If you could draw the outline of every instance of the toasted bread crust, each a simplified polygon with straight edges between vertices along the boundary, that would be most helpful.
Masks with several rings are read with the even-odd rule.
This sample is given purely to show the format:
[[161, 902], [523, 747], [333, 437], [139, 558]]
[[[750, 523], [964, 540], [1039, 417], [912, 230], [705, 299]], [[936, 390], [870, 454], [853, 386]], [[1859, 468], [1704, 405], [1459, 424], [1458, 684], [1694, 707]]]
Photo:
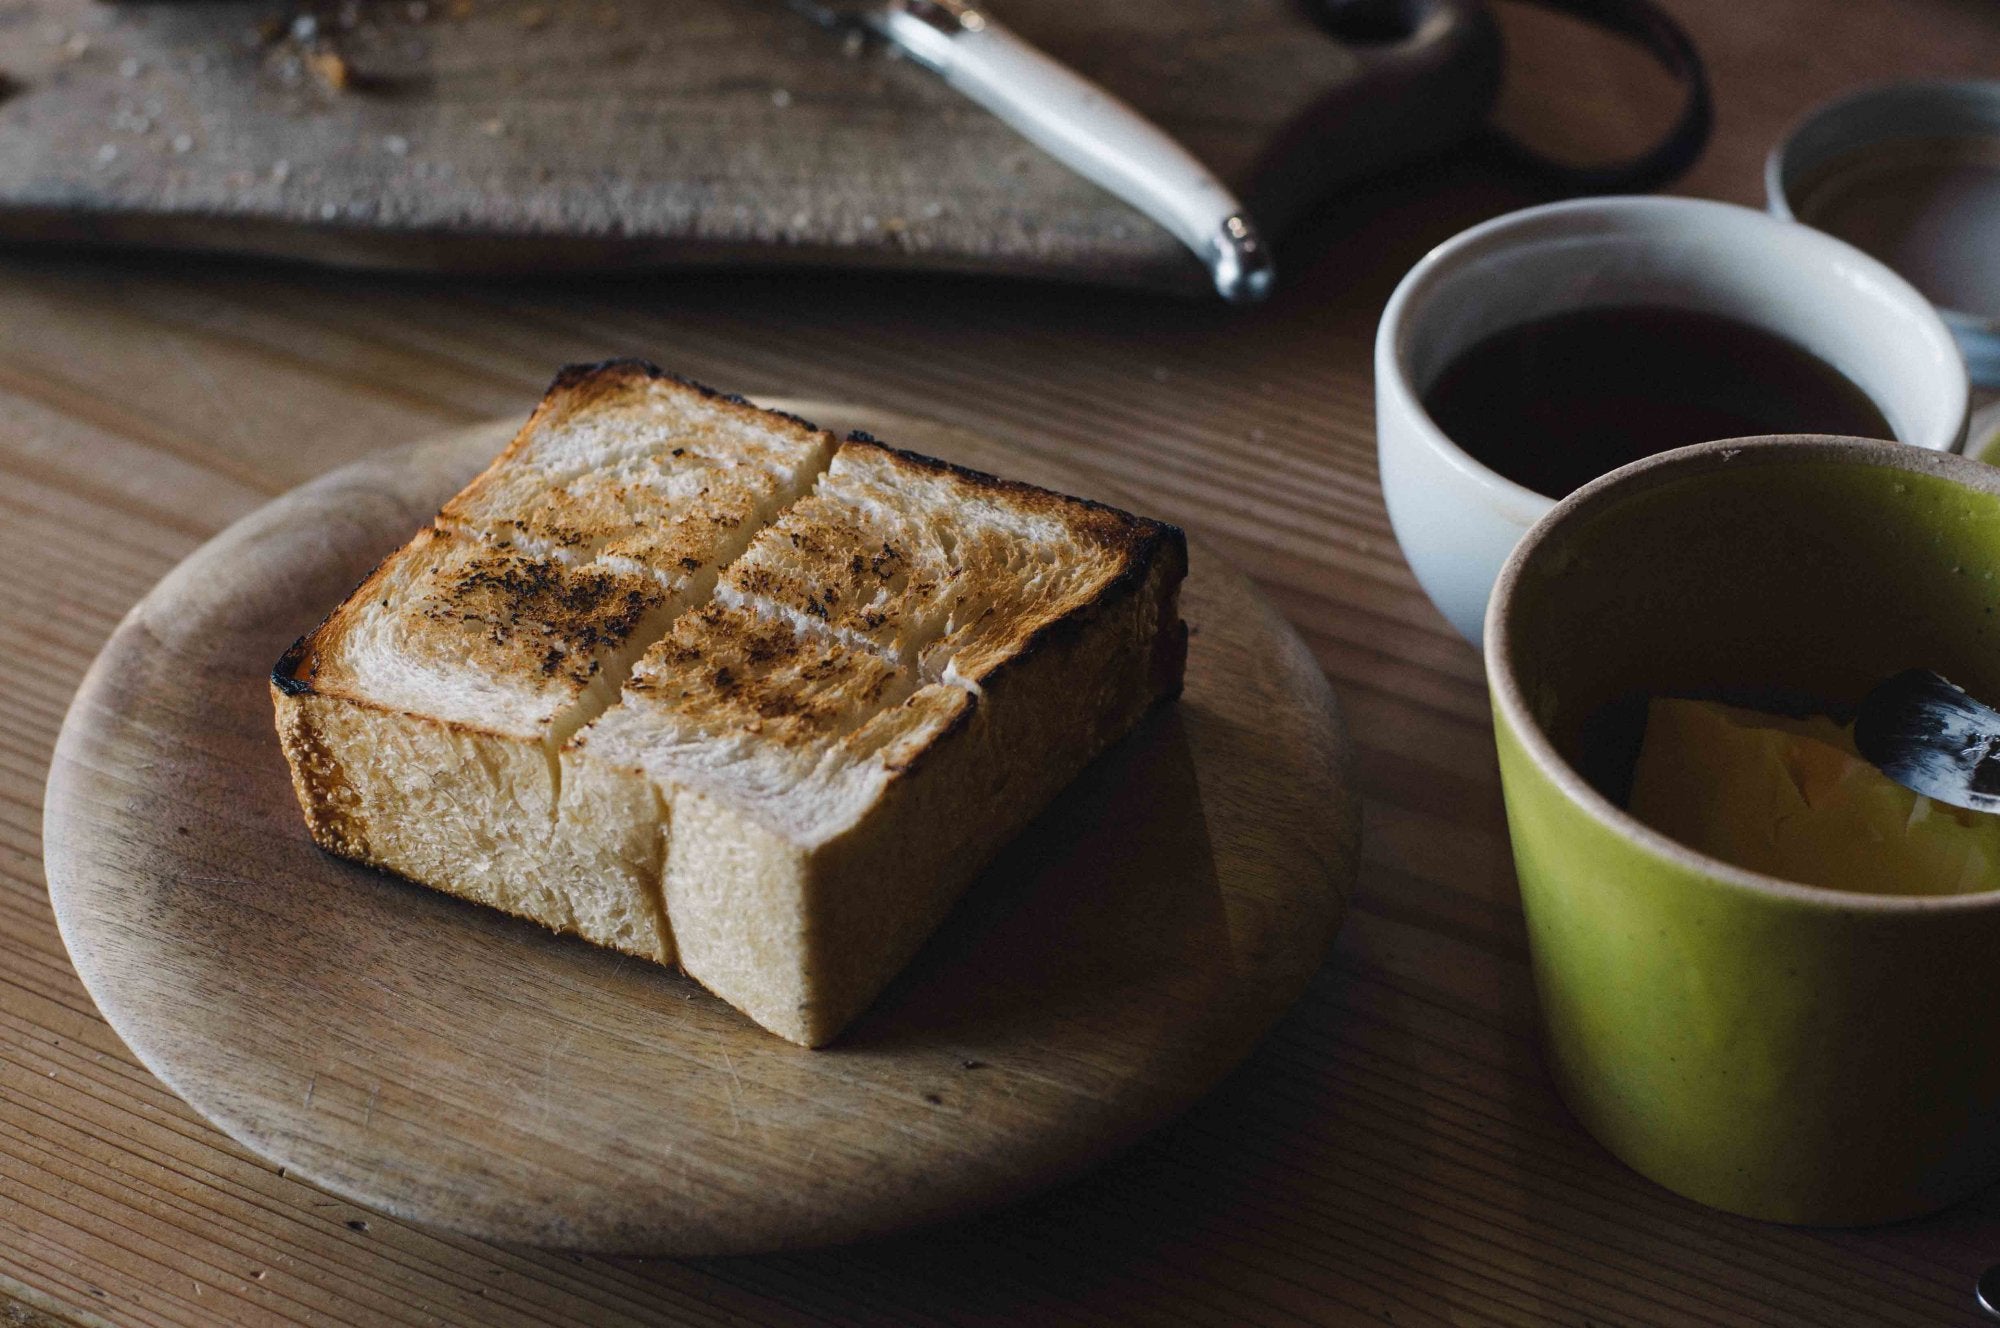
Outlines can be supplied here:
[[1185, 562], [1185, 537], [1180, 528], [1090, 499], [1068, 495], [1022, 481], [1013, 480], [906, 449], [896, 448], [865, 432], [849, 431], [844, 443], [868, 450], [917, 472], [950, 476], [996, 495], [1005, 495], [1017, 509], [1054, 515], [1108, 548], [1126, 550], [1134, 557], [1145, 557], [1145, 546], [1163, 536], [1179, 540]]
[[[1159, 629], [1154, 638], [1147, 678], [1149, 703], [1178, 698], [1183, 690], [1189, 630], [1178, 614], [1178, 596], [1187, 568], [1184, 532], [1170, 524], [1152, 523], [1160, 528], [1161, 536], [1141, 542], [1146, 562], [1130, 564], [1097, 595], [1033, 630], [983, 681], [985, 691], [1008, 688], [1016, 678], [1038, 671], [1046, 655], [1057, 654], [1086, 637], [1098, 621], [1131, 612], [1134, 601], [1147, 593], [1148, 580], [1155, 579], [1160, 606]], [[928, 745], [886, 766], [891, 783], [911, 778], [973, 722], [984, 699], [982, 692], [968, 692], [968, 703]]]
[[[1092, 624], [1141, 591], [1156, 574], [1165, 600], [1150, 682], [1155, 697], [1178, 696], [1184, 672], [1188, 631], [1174, 610], [1187, 563], [1185, 532], [1174, 525], [884, 443], [866, 432], [852, 431], [842, 443], [914, 473], [949, 477], [1018, 511], [1046, 515], [1111, 557], [1115, 570], [1090, 599], [1070, 604], [1029, 630], [996, 667], [1009, 673], [1023, 669], [1040, 653], [1089, 631]], [[610, 635], [624, 636], [656, 602], [602, 577], [569, 587], [549, 562], [497, 552], [459, 576], [448, 606], [462, 622], [488, 623], [522, 668], [583, 683], [595, 667], [579, 660]], [[839, 707], [823, 697], [802, 697], [757, 676], [770, 671], [796, 678], [815, 671], [824, 676], [855, 667], [853, 661], [780, 659], [807, 651], [806, 644], [765, 624], [731, 632], [729, 619], [708, 606], [689, 616], [710, 625], [702, 647], [758, 667], [747, 670], [719, 663], [692, 685], [722, 710], [779, 745], [800, 745], [824, 734]], [[759, 407], [643, 360], [627, 358], [567, 366], [557, 373], [538, 408], [500, 456], [463, 491], [468, 492], [510, 460], [555, 415], [587, 410], [637, 384], [668, 381], [757, 420], [777, 415], [804, 432], [818, 432], [809, 420]], [[393, 556], [379, 563], [347, 599], [281, 656], [270, 677], [275, 691], [289, 696], [320, 692], [317, 645], [351, 607], [368, 602]], [[836, 610], [799, 577], [757, 568], [736, 572], [748, 590], [776, 596], [792, 593], [821, 620], [833, 619]], [[980, 699], [976, 693], [933, 743], [887, 766], [893, 780], [921, 770], [930, 751], [972, 721]], [[468, 734], [491, 734], [485, 726], [422, 716], [335, 688], [345, 701], [400, 719], [421, 721]], [[863, 576], [889, 582], [906, 566], [902, 551], [886, 545], [854, 558]], [[307, 815], [327, 827], [322, 843], [359, 831], [340, 818], [336, 800]], [[520, 621], [550, 623], [554, 640], [537, 648], [511, 626]], [[699, 661], [669, 639], [659, 647], [690, 671]], [[815, 532], [806, 528], [792, 542], [807, 554], [830, 552], [814, 546]], [[878, 696], [890, 678], [871, 674], [862, 686]], [[658, 680], [631, 683], [635, 691], [657, 690]]]
[[838, 445], [810, 424], [630, 359], [566, 367], [501, 456], [276, 662], [270, 677], [278, 730], [311, 836], [322, 848], [661, 962], [672, 962], [683, 904], [698, 948], [679, 947], [689, 971], [784, 1037], [819, 1046], [873, 998], [994, 849], [1157, 700], [1180, 692], [1188, 638], [1176, 608], [1188, 552], [1178, 527], [852, 435]]
[[309, 678], [300, 675], [308, 667], [310, 634], [301, 636], [282, 654], [271, 671], [270, 682], [276, 697], [283, 698], [309, 694], [313, 691]]
[[312, 714], [315, 700], [308, 691], [279, 676], [287, 664], [283, 658], [274, 674], [272, 688], [279, 738], [310, 835], [320, 847], [342, 856], [372, 863], [358, 795], [337, 752], [323, 740]]
[[1178, 589], [1186, 573], [1188, 558], [1185, 531], [1173, 524], [1139, 516], [1095, 500], [1067, 495], [889, 445], [863, 432], [853, 430], [845, 439], [847, 445], [865, 447], [915, 470], [952, 476], [998, 496], [1004, 495], [1013, 507], [1054, 516], [1116, 557], [1118, 569], [1092, 599], [1046, 621], [1024, 638], [1010, 659], [1026, 659], [1066, 633], [1080, 632], [1108, 607], [1138, 590], [1162, 563], [1167, 616], [1178, 631], [1162, 633], [1178, 640], [1164, 642], [1157, 669], [1161, 695], [1180, 695], [1186, 650], [1186, 625], [1177, 619]]
[[561, 392], [581, 392], [587, 402], [593, 394], [610, 391], [635, 380], [668, 382], [693, 391], [713, 402], [742, 409], [746, 416], [762, 421], [774, 418], [789, 421], [809, 432], [823, 433], [814, 423], [792, 413], [759, 406], [739, 394], [725, 393], [698, 381], [664, 369], [649, 361], [634, 357], [620, 357], [594, 362], [566, 365], [558, 371], [545, 394], [544, 403]]

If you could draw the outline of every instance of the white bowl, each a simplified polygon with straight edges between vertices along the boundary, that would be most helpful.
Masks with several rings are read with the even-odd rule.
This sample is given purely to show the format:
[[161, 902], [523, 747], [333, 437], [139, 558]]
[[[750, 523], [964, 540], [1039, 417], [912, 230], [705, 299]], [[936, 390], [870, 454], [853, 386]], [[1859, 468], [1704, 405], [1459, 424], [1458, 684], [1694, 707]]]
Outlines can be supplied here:
[[1563, 495], [1538, 494], [1493, 471], [1448, 439], [1422, 407], [1423, 394], [1456, 355], [1493, 332], [1535, 319], [1584, 308], [1643, 305], [1706, 311], [1765, 328], [1811, 351], [1866, 391], [1901, 442], [1940, 451], [1956, 450], [1965, 438], [1970, 397], [1966, 369], [1950, 332], [1924, 297], [1884, 264], [1831, 236], [1734, 205], [1680, 198], [1623, 197], [1577, 200], [1518, 211], [1471, 228], [1433, 250], [1404, 277], [1383, 311], [1374, 351], [1380, 481], [1396, 538], [1425, 593], [1466, 640], [1479, 645], [1487, 600], [1499, 569], [1523, 533]]
[[[1917, 80], [1863, 88], [1813, 110], [1768, 156], [1765, 167], [1767, 206], [1772, 215], [1848, 235], [1910, 277], [1931, 299], [1959, 344], [1973, 382], [2000, 388], [2000, 309], [1994, 308], [1993, 251], [2000, 242], [2000, 216], [1989, 180], [2000, 153], [2000, 80], [1941, 81]], [[1841, 205], [1863, 208], [1862, 234], [1844, 228], [1858, 219]]]

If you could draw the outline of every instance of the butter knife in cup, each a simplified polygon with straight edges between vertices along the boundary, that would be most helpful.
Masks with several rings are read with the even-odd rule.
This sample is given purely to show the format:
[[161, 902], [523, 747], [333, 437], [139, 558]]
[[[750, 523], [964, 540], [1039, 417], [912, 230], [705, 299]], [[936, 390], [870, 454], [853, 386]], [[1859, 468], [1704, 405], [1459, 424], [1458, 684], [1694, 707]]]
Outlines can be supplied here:
[[1232, 303], [1253, 303], [1267, 296], [1276, 275], [1269, 246], [1232, 192], [1170, 136], [1116, 96], [1043, 53], [965, 0], [788, 0], [793, 7], [829, 28], [867, 30], [894, 44], [961, 93], [993, 113], [1035, 145], [1159, 223], [1208, 266], [1219, 294]]

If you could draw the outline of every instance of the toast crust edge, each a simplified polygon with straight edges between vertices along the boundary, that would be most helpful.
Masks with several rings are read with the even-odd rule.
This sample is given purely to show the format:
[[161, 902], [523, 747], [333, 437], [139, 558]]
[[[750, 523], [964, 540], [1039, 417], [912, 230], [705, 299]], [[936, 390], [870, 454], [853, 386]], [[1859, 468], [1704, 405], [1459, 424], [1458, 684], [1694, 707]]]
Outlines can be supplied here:
[[[1085, 635], [1094, 623], [1114, 612], [1121, 603], [1143, 592], [1162, 562], [1160, 582], [1161, 613], [1151, 672], [1152, 702], [1180, 696], [1184, 681], [1189, 626], [1179, 616], [1179, 592], [1188, 568], [1187, 540], [1183, 528], [1097, 501], [1006, 478], [913, 451], [898, 448], [862, 431], [851, 431], [843, 444], [862, 446], [918, 470], [947, 475], [1003, 495], [1017, 506], [1063, 517], [1088, 516], [1087, 535], [1118, 557], [1118, 570], [1089, 600], [1074, 605], [1030, 631], [981, 684], [981, 691], [1026, 666], [1044, 652]], [[984, 700], [977, 689], [969, 693], [969, 702], [933, 740], [905, 761], [886, 767], [892, 781], [919, 770], [929, 755], [970, 723]]]

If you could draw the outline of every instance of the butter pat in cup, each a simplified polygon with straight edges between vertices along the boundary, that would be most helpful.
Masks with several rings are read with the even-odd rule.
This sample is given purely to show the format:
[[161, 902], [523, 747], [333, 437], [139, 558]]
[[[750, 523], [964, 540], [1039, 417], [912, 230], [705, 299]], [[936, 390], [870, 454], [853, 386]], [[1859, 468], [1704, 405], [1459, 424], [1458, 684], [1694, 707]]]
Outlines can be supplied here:
[[1851, 705], [1879, 680], [1909, 667], [1932, 667], [1979, 696], [2000, 696], [2000, 470], [1948, 454], [1863, 440], [1799, 436], [1708, 443], [1647, 458], [1577, 490], [1531, 528], [1500, 574], [1484, 627], [1503, 785], [1550, 1067], [1564, 1100], [1597, 1139], [1639, 1172], [1694, 1200], [1751, 1217], [1840, 1226], [1915, 1217], [1969, 1194], [2000, 1174], [2000, 892], [1933, 895], [1858, 892], [1790, 882], [1706, 856], [1652, 829], [1624, 809], [1637, 749], [1631, 718], [1649, 697], [1723, 695], [1754, 688]]

